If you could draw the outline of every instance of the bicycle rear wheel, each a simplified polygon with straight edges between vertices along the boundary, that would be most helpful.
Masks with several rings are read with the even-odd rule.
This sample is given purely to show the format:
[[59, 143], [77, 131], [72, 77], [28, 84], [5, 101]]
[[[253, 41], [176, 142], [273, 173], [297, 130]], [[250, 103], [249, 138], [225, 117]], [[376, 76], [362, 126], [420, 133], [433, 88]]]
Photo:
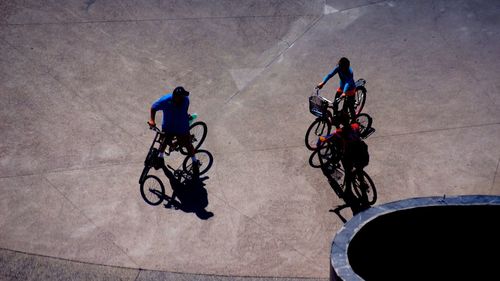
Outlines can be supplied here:
[[[199, 122], [194, 122], [190, 127], [190, 131], [191, 141], [195, 149], [195, 151], [199, 149], [203, 143], [206, 137], [207, 133], [207, 124], [201, 121], [197, 121]], [[186, 148], [181, 146], [180, 150], [181, 154], [185, 155], [189, 154]]]
[[362, 113], [358, 115], [357, 114], [356, 121], [360, 126], [360, 133], [361, 137], [365, 136], [366, 133], [368, 128], [371, 128], [372, 124], [372, 119], [369, 115], [365, 113]]
[[311, 167], [316, 168], [320, 168], [321, 166], [321, 164], [318, 153], [318, 150], [314, 150], [316, 151], [313, 151], [309, 158], [309, 163]]
[[353, 182], [352, 187], [357, 197], [365, 203], [372, 205], [376, 202], [377, 198], [377, 192], [374, 184], [372, 180], [365, 171], [355, 173]]
[[307, 130], [305, 136], [305, 143], [306, 147], [310, 150], [315, 150], [318, 140], [319, 136], [325, 136], [331, 133], [332, 126], [327, 118], [318, 118], [314, 121], [313, 121]]
[[159, 178], [153, 175], [149, 175], [145, 177], [140, 186], [141, 195], [145, 202], [151, 205], [155, 206], [160, 204], [163, 200], [165, 196], [165, 189], [163, 184]]
[[[213, 163], [213, 157], [212, 155], [209, 151], [201, 149], [195, 152], [196, 159], [200, 162], [199, 169], [199, 175], [201, 175], [207, 172], [211, 167]], [[191, 157], [187, 155], [182, 164], [183, 170], [191, 174], [193, 174], [193, 162]]]
[[364, 107], [366, 99], [366, 89], [363, 87], [361, 86], [356, 88], [355, 97], [355, 109], [356, 115], [359, 115], [362, 111], [363, 107]]

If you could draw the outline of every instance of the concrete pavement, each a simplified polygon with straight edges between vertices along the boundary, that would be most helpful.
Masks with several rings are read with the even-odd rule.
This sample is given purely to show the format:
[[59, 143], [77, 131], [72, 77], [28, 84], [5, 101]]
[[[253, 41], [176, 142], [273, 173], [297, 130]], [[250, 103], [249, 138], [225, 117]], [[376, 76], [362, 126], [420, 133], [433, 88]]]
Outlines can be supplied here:
[[[343, 222], [328, 210], [342, 203], [329, 188], [321, 171], [308, 166], [309, 151], [304, 147], [304, 133], [314, 117], [308, 112], [307, 96], [341, 56], [349, 56], [356, 78], [366, 78], [368, 93], [365, 109], [374, 119], [375, 134], [369, 138], [370, 164], [367, 170], [378, 188], [378, 204], [411, 197], [472, 194], [498, 195], [500, 191], [500, 95], [497, 71], [500, 65], [500, 4], [493, 1], [293, 1], [64, 1], [49, 1], [43, 4], [31, 1], [0, 2], [0, 139], [0, 244], [3, 268], [19, 268], [27, 258], [71, 272], [76, 264], [90, 264], [96, 267], [75, 269], [82, 274], [108, 274], [129, 280], [172, 272], [187, 273], [185, 280], [209, 279], [213, 276], [328, 278], [330, 243]], [[152, 135], [145, 125], [150, 103], [177, 85], [183, 85], [192, 93], [190, 109], [208, 124], [208, 137], [203, 147], [213, 153], [215, 162], [205, 182], [207, 209], [215, 215], [206, 221], [189, 212], [147, 205], [141, 198], [137, 182]], [[0, 273], [8, 280], [35, 273], [8, 270]], [[339, 81], [335, 76], [325, 87], [326, 93], [335, 90]], [[169, 158], [171, 165], [179, 165], [180, 156]], [[159, 174], [169, 191], [170, 186], [164, 175]]]

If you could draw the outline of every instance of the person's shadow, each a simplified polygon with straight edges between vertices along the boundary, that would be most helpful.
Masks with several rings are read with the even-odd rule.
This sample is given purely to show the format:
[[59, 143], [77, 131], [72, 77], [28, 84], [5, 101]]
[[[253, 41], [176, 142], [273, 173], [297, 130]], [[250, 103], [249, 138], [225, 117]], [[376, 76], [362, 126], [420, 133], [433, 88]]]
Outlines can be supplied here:
[[[371, 207], [374, 202], [369, 202], [367, 197], [359, 197], [355, 195], [352, 189], [352, 183], [347, 187], [341, 187], [341, 184], [334, 178], [333, 174], [334, 170], [327, 167], [322, 166], [321, 169], [324, 175], [327, 179], [330, 186], [344, 203], [329, 211], [336, 214], [343, 223], [347, 223], [347, 219], [343, 216], [342, 217], [341, 211], [348, 208], [352, 211], [353, 216]], [[375, 191], [376, 193], [374, 184], [372, 187], [374, 193]]]
[[[344, 191], [342, 198], [341, 198], [344, 202], [344, 204], [340, 205], [335, 208], [330, 210], [330, 212], [332, 212], [336, 214], [343, 223], [344, 223], [348, 222], [346, 218], [342, 216], [341, 211], [346, 208], [350, 208], [353, 216], [371, 207], [369, 203], [364, 200], [364, 199], [356, 197], [353, 193], [351, 189]], [[330, 185], [334, 184], [338, 184], [339, 183], [329, 181]]]
[[207, 211], [206, 208], [208, 205], [208, 195], [204, 181], [210, 177], [201, 177], [201, 178], [188, 175], [181, 170], [175, 170], [169, 167], [168, 168], [164, 166], [163, 170], [170, 182], [173, 192], [172, 197], [167, 197], [165, 207], [178, 210], [181, 210], [187, 213], [195, 213], [197, 217], [205, 221], [215, 215], [211, 212]]

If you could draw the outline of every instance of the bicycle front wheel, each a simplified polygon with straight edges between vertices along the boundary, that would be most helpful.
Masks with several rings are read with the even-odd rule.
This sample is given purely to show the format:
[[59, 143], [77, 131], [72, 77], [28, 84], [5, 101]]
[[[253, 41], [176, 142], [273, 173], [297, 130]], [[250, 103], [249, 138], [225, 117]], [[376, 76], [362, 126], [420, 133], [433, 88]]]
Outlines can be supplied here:
[[318, 153], [318, 150], [316, 150], [310, 155], [309, 159], [309, 163], [311, 167], [316, 168], [320, 168], [321, 166], [321, 164]]
[[325, 136], [331, 133], [332, 126], [330, 123], [327, 118], [317, 118], [316, 120], [312, 122], [312, 123], [307, 130], [305, 136], [305, 143], [306, 147], [310, 150], [315, 150], [316, 148], [319, 136]]
[[352, 186], [353, 190], [357, 197], [365, 203], [372, 205], [376, 202], [377, 198], [377, 192], [374, 184], [372, 180], [365, 171], [361, 171], [356, 173], [355, 174]]
[[141, 195], [145, 202], [151, 205], [155, 206], [160, 204], [163, 200], [165, 196], [165, 189], [163, 184], [159, 178], [153, 175], [149, 175], [145, 177], [140, 186]]
[[[195, 149], [195, 151], [199, 149], [203, 143], [206, 137], [207, 133], [207, 124], [201, 121], [199, 121], [192, 124], [191, 123], [190, 130], [190, 135], [191, 141]], [[181, 146], [180, 150], [181, 154], [185, 155], [189, 154], [186, 148]]]
[[[211, 167], [213, 163], [213, 157], [212, 155], [209, 151], [201, 149], [195, 152], [196, 159], [199, 161], [199, 175], [201, 175], [207, 172]], [[193, 162], [191, 157], [187, 155], [182, 164], [183, 170], [191, 174], [193, 174]]]

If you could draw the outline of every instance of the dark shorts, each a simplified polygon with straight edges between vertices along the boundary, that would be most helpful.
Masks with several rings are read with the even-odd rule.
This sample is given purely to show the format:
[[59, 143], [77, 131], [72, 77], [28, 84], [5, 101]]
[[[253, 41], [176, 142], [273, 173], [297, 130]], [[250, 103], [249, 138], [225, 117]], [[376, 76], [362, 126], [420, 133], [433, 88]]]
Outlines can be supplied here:
[[173, 140], [174, 136], [176, 138], [179, 145], [182, 146], [186, 147], [187, 146], [191, 143], [190, 140], [190, 136], [189, 132], [183, 134], [169, 133], [165, 133], [165, 137], [167, 141], [167, 143], [169, 143]]

